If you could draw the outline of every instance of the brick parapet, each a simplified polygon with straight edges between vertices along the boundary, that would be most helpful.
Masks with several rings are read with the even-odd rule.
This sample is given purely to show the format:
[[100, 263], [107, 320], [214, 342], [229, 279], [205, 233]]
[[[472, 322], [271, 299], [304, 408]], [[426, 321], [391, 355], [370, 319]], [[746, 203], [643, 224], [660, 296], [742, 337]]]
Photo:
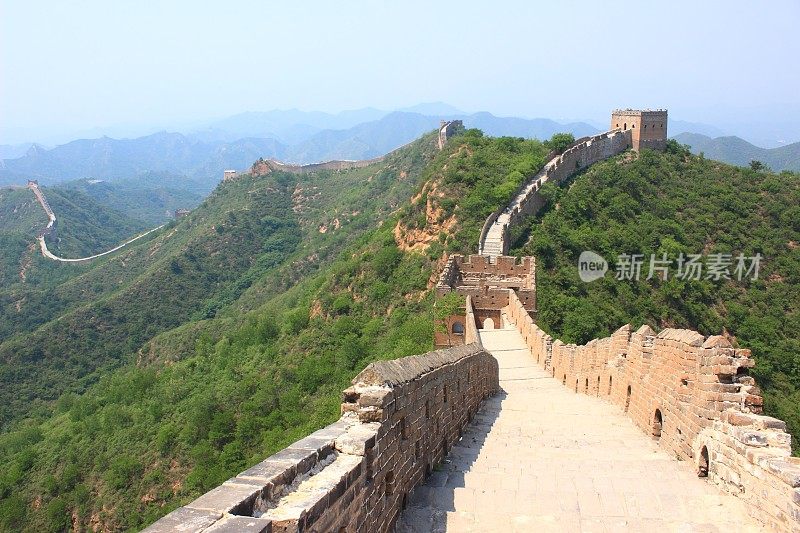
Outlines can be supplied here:
[[[497, 361], [476, 341], [470, 344], [390, 361], [370, 363], [353, 381], [353, 385], [343, 392], [342, 415], [340, 420], [304, 438], [166, 516], [145, 530], [150, 533], [161, 532], [239, 531], [266, 533], [313, 531], [390, 532], [410, 492], [428, 476], [457, 440], [484, 400], [499, 389]], [[467, 336], [477, 338], [477, 330], [467, 328]]]
[[666, 329], [657, 334], [646, 325], [633, 332], [628, 324], [607, 337], [579, 346], [554, 340], [536, 325], [514, 293], [510, 292], [506, 313], [520, 331], [535, 360], [572, 391], [600, 397], [620, 407], [643, 431], [657, 439], [660, 446], [676, 458], [695, 462], [699, 473], [707, 474], [710, 480], [747, 501], [750, 514], [769, 529], [800, 532], [800, 459], [791, 457], [790, 437], [784, 422], [761, 414], [763, 401], [754, 381], [746, 372], [754, 363], [748, 350], [735, 348], [722, 336], [707, 337], [690, 330]]

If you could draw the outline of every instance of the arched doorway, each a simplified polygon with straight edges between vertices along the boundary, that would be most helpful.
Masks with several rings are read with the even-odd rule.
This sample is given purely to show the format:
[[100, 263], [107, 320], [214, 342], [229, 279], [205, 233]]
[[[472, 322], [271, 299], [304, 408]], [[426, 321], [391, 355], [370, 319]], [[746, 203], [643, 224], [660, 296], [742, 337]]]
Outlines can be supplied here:
[[495, 325], [493, 319], [491, 318], [486, 318], [484, 321], [483, 325], [483, 329], [486, 330], [491, 330], [495, 329]]
[[656, 409], [654, 414], [652, 432], [654, 439], [659, 440], [661, 436], [663, 427], [663, 418], [660, 409]]
[[701, 450], [699, 463], [698, 468], [698, 477], [708, 477], [710, 465], [708, 449], [704, 445]]
[[632, 390], [630, 384], [627, 388], [626, 400], [625, 405], [624, 411], [627, 413], [629, 410]]

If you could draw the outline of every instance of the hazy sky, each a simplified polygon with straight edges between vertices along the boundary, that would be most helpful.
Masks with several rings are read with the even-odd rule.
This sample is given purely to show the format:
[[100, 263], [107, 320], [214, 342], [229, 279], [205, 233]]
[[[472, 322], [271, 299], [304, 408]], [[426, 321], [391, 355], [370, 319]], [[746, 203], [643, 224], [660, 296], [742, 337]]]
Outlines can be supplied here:
[[0, 0], [0, 142], [38, 140], [29, 137], [117, 124], [146, 124], [167, 127], [252, 110], [283, 108], [332, 111], [370, 106], [387, 109], [440, 100], [468, 111], [487, 110], [496, 114], [534, 117], [606, 119], [612, 107], [668, 107], [673, 117], [721, 124], [730, 114], [790, 121], [800, 119], [800, 38], [800, 1], [759, 1], [581, 2], [391, 1], [298, 1], [106, 0], [74, 1]]

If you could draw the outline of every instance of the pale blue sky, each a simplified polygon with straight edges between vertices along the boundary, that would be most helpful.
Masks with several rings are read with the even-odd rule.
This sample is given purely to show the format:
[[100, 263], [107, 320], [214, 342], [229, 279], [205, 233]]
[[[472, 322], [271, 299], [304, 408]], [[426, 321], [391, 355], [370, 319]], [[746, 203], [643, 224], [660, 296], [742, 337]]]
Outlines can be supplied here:
[[370, 106], [387, 109], [440, 100], [468, 111], [487, 110], [500, 115], [604, 120], [612, 107], [668, 107], [673, 117], [720, 124], [731, 114], [797, 122], [800, 117], [800, 41], [796, 36], [800, 15], [800, 1], [700, 1], [550, 2], [392, 1], [224, 1], [172, 0], [154, 1], [104, 0], [73, 1], [0, 0], [0, 142], [36, 140], [35, 136], [119, 124], [147, 124], [173, 129], [191, 122], [252, 110], [283, 108], [334, 111]]

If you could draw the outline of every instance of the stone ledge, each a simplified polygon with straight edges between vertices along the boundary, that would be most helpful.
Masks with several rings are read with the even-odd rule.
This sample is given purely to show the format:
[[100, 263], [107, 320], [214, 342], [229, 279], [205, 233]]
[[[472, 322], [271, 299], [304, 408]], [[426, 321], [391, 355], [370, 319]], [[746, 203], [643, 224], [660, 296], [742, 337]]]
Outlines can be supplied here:
[[222, 513], [204, 510], [191, 509], [186, 507], [181, 507], [170, 513], [149, 527], [144, 529], [142, 533], [171, 533], [175, 532], [192, 533], [199, 533], [222, 517]]
[[204, 533], [272, 533], [272, 521], [267, 519], [260, 518], [226, 515], [210, 527], [204, 530]]

